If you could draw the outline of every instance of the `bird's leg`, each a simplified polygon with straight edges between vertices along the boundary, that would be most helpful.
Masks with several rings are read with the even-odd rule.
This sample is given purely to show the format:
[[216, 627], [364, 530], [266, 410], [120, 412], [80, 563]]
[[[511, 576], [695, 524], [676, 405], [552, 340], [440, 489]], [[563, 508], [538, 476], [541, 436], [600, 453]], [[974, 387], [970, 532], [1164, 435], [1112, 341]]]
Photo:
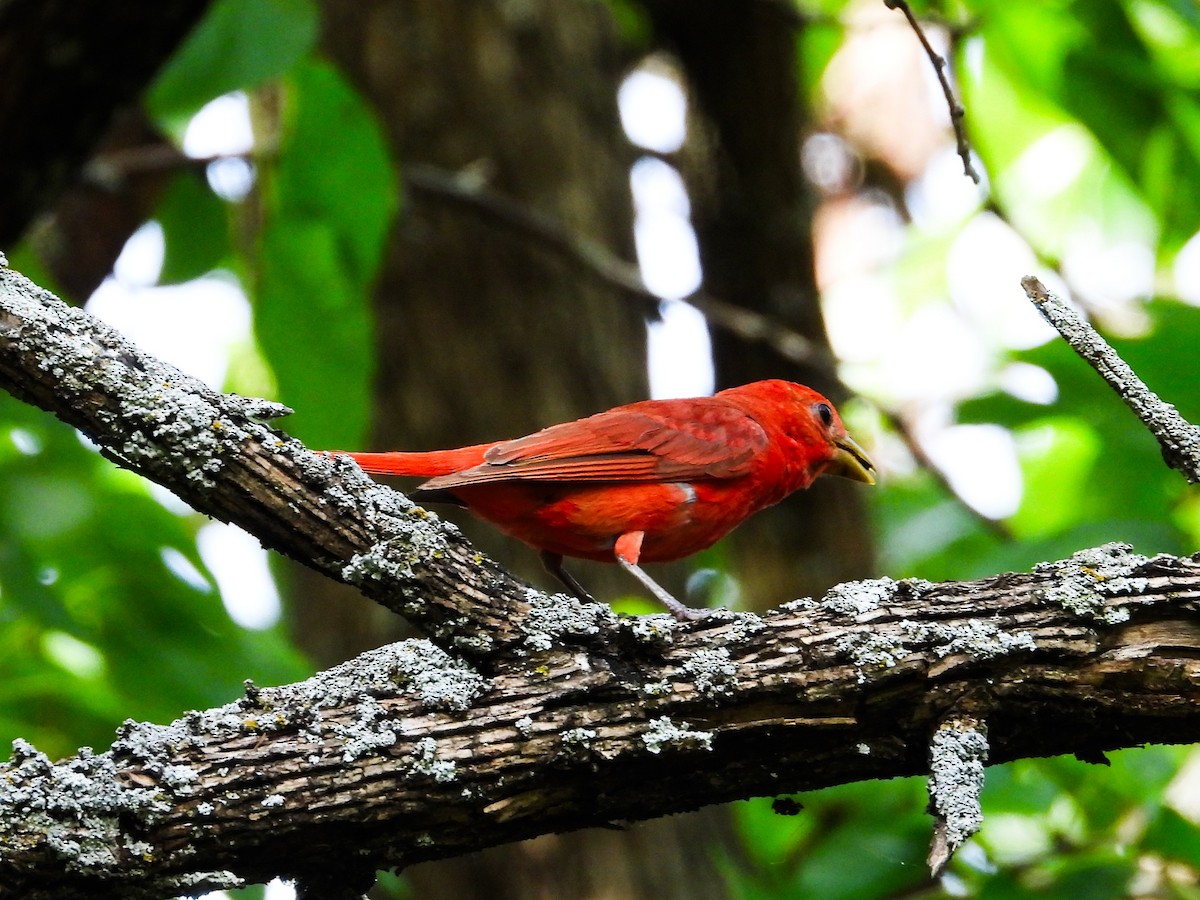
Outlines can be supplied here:
[[616, 562], [627, 572], [637, 578], [678, 621], [689, 621], [702, 618], [706, 615], [705, 611], [694, 609], [681, 603], [649, 576], [638, 564], [642, 542], [644, 537], [644, 531], [636, 531], [623, 534], [617, 539], [614, 549]]
[[563, 558], [561, 554], [552, 553], [548, 551], [540, 551], [540, 557], [546, 571], [556, 577], [576, 597], [586, 602], [597, 602], [590, 594], [563, 566]]

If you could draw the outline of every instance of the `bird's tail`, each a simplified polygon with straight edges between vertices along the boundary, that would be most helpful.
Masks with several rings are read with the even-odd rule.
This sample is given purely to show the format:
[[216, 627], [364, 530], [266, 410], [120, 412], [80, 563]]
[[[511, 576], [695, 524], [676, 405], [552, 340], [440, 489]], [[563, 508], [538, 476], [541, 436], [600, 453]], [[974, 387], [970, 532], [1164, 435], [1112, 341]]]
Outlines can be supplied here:
[[430, 478], [454, 473], [483, 463], [485, 453], [495, 442], [454, 449], [417, 452], [362, 452], [328, 451], [329, 455], [351, 457], [366, 473]]

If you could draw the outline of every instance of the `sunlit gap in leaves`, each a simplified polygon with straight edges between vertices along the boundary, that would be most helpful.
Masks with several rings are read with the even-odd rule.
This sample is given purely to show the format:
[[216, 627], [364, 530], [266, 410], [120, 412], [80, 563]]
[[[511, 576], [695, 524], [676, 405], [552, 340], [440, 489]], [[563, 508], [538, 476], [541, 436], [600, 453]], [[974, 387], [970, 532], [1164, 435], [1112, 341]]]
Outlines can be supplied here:
[[256, 538], [236, 526], [214, 521], [204, 526], [197, 535], [198, 548], [202, 559], [213, 575], [228, 613], [237, 624], [249, 629], [265, 629], [277, 624], [281, 613], [280, 596], [269, 569], [267, 555]]
[[224, 200], [234, 202], [244, 199], [253, 187], [255, 179], [255, 168], [248, 157], [254, 148], [254, 141], [248, 99], [243, 92], [234, 92], [210, 101], [190, 121], [185, 131], [182, 144], [184, 153], [192, 158], [211, 160], [206, 167], [207, 180], [213, 191]]
[[[634, 236], [642, 278], [650, 291], [662, 298], [660, 321], [649, 323], [647, 332], [650, 391], [654, 398], [707, 395], [713, 392], [714, 378], [709, 335], [703, 315], [681, 300], [701, 287], [702, 275], [696, 236], [690, 222], [690, 203], [682, 177], [673, 166], [653, 156], [641, 156], [629, 174], [635, 210]], [[686, 98], [669, 64], [652, 56], [628, 76], [618, 91], [620, 118], [630, 142], [657, 153], [670, 154], [680, 149], [686, 136]]]
[[164, 565], [176, 578], [199, 592], [207, 593], [212, 591], [213, 586], [205, 576], [181, 551], [174, 547], [162, 546], [158, 552]]
[[[110, 276], [88, 301], [87, 310], [112, 325], [140, 347], [218, 390], [224, 388], [233, 355], [252, 342], [250, 304], [233, 276], [218, 272], [180, 285], [158, 286], [165, 253], [163, 229], [151, 220], [130, 237]], [[242, 627], [257, 629], [272, 627], [280, 618], [279, 594], [268, 568], [266, 552], [252, 537], [231, 526], [213, 523], [202, 527], [197, 537], [200, 555], [220, 590], [220, 595], [230, 617]], [[185, 130], [184, 151], [195, 158], [223, 157], [208, 165], [209, 186], [229, 202], [243, 198], [253, 185], [253, 166], [229, 155], [246, 154], [252, 147], [246, 96], [238, 94], [216, 99], [201, 110]], [[163, 548], [163, 561], [175, 576], [201, 589], [212, 590], [207, 578], [178, 550]], [[164, 488], [150, 484], [150, 494], [175, 515], [192, 515], [191, 508]]]
[[[1053, 335], [1019, 291], [1019, 278], [1031, 271], [1041, 271], [1034, 253], [1009, 227], [983, 208], [992, 185], [976, 186], [962, 174], [941, 89], [920, 48], [906, 29], [889, 27], [883, 6], [864, 12], [822, 74], [820, 114], [827, 130], [808, 137], [801, 156], [807, 177], [822, 196], [814, 224], [816, 270], [828, 333], [848, 387], [902, 417], [911, 434], [963, 500], [987, 516], [1003, 518], [1019, 508], [1023, 486], [1013, 434], [997, 426], [956, 424], [956, 405], [996, 387], [1033, 402], [1052, 402], [1057, 388], [1049, 374], [1032, 366], [1006, 365], [1009, 350], [1041, 344]], [[904, 194], [896, 196], [865, 186], [863, 156], [879, 161], [896, 175]], [[916, 463], [898, 439], [883, 437], [876, 452], [884, 466], [901, 475]], [[936, 50], [947, 53], [947, 35], [934, 26], [927, 30]], [[979, 46], [968, 55], [967, 73], [979, 70]]]

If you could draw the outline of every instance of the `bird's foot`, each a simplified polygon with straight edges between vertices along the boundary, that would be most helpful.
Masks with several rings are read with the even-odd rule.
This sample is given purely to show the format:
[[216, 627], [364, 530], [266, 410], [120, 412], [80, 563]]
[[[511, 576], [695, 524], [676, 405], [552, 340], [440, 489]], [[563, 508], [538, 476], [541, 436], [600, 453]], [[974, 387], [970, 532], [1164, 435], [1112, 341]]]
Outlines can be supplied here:
[[640, 566], [630, 562], [618, 553], [616, 560], [621, 567], [640, 581], [671, 614], [675, 619], [681, 622], [695, 621], [706, 616], [708, 611], [689, 607], [679, 601], [650, 577]]

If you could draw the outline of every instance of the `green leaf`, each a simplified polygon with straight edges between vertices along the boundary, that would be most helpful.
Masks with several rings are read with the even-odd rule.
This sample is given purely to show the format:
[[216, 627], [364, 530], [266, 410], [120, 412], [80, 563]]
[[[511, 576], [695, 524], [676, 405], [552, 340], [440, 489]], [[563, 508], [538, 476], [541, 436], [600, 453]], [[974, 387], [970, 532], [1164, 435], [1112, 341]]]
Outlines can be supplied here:
[[224, 204], [209, 188], [200, 174], [193, 171], [185, 171], [176, 176], [160, 201], [155, 217], [164, 230], [165, 254], [159, 281], [163, 284], [175, 284], [197, 278], [220, 266], [231, 254], [227, 211]]
[[1129, 886], [1137, 872], [1137, 861], [1135, 857], [1109, 849], [1101, 848], [1087, 854], [1066, 857], [1050, 867], [1053, 871], [1053, 882], [1045, 889], [1037, 893], [1039, 897], [1060, 900], [1077, 900], [1083, 896], [1091, 900], [1123, 900], [1129, 896]]
[[1142, 850], [1156, 853], [1166, 859], [1180, 861], [1196, 868], [1200, 868], [1200, 831], [1195, 824], [1186, 819], [1175, 810], [1168, 807], [1160, 807], [1149, 823], [1140, 843]]
[[386, 148], [374, 116], [331, 66], [312, 61], [299, 67], [287, 78], [287, 114], [278, 162], [263, 168], [264, 226], [254, 287], [256, 330], [260, 345], [276, 375], [281, 400], [298, 411], [288, 422], [293, 433], [315, 447], [340, 447], [361, 445], [369, 423], [375, 362], [370, 294], [396, 204], [396, 186]]
[[178, 120], [188, 117], [209, 101], [230, 91], [248, 89], [283, 73], [315, 45], [319, 24], [317, 7], [313, 0], [216, 0], [203, 20], [159, 75], [146, 97], [146, 102], [152, 116], [159, 120]]
[[739, 897], [778, 897], [867, 898], [890, 896], [929, 880], [923, 864], [928, 845], [927, 797], [922, 779], [902, 779], [888, 782], [862, 782], [805, 794], [798, 798], [803, 808], [794, 816], [778, 816], [769, 800], [754, 800], [734, 806], [749, 866], [731, 866], [729, 874]]
[[1019, 430], [1015, 435], [1024, 477], [1024, 493], [1021, 506], [1008, 522], [1019, 538], [1032, 539], [1050, 536], [1078, 523], [1091, 513], [1090, 492], [1092, 488], [1093, 470], [1102, 452], [1101, 443], [1095, 431], [1081, 420], [1068, 417], [1043, 419]]
[[[245, 677], [269, 684], [305, 677], [311, 670], [294, 650], [282, 628], [250, 633], [232, 622], [206, 576], [195, 547], [195, 533], [202, 520], [197, 516], [180, 517], [153, 500], [143, 479], [119, 469], [82, 444], [73, 430], [12, 398], [0, 398], [0, 558], [0, 716], [12, 730], [0, 732], [0, 744], [22, 735], [55, 757], [82, 745], [105, 746], [124, 717], [165, 722], [192, 708], [216, 705], [237, 694]], [[199, 574], [186, 581], [166, 565], [171, 558], [189, 563]]]
[[841, 23], [831, 18], [815, 21], [806, 27], [798, 30], [797, 39], [797, 59], [801, 84], [811, 106], [818, 107], [823, 99], [821, 85], [824, 73], [835, 54], [841, 48], [845, 35], [845, 29]]
[[[978, 4], [984, 53], [979, 78], [963, 73], [968, 109], [986, 109], [988, 114], [971, 117], [972, 135], [995, 177], [996, 189], [1022, 232], [1032, 236], [1042, 250], [1058, 256], [1065, 248], [1060, 241], [1090, 225], [1112, 241], [1130, 239], [1176, 249], [1195, 231], [1194, 198], [1200, 189], [1200, 99], [1192, 67], [1172, 61], [1195, 56], [1196, 35], [1163, 8], [1147, 15], [1151, 4], [1125, 5], [1114, 0], [1077, 0], [1071, 3], [1045, 3], [1040, 0], [987, 0]], [[1040, 156], [1018, 159], [1065, 126], [1075, 146], [1043, 145]], [[1066, 179], [1063, 165], [1074, 158], [1074, 169]]]

